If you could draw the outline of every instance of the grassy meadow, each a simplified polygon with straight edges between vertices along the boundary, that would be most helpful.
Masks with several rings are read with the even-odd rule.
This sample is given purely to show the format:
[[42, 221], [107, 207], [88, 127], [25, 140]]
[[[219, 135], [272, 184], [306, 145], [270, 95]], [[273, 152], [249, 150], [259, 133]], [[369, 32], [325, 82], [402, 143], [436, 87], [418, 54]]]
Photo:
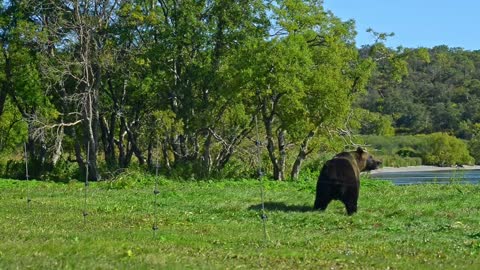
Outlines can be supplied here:
[[[84, 186], [78, 182], [63, 184], [49, 182], [0, 180], [0, 269], [328, 269], [474, 269], [480, 267], [480, 185], [433, 185], [395, 186], [383, 181], [363, 180], [359, 204], [359, 213], [347, 217], [342, 204], [334, 201], [325, 212], [311, 211], [315, 189], [315, 182], [263, 182], [268, 219], [265, 226], [269, 237], [265, 240], [262, 222], [259, 216], [261, 204], [260, 182], [255, 180], [187, 182], [160, 180], [156, 211], [154, 207], [153, 183], [151, 179], [126, 186], [120, 183], [92, 183], [89, 188], [87, 203], [88, 215], [85, 224], [82, 213], [84, 205]], [[156, 216], [158, 230], [154, 236], [152, 227]], [[33, 200], [28, 205], [27, 196]]]

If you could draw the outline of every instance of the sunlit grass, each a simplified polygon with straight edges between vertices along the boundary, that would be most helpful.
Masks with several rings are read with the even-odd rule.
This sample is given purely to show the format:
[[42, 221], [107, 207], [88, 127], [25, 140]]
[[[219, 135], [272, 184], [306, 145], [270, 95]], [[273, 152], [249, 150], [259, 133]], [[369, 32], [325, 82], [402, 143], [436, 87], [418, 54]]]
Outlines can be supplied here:
[[[266, 241], [259, 213], [260, 206], [260, 182], [253, 180], [211, 182], [184, 182], [160, 181], [156, 218], [159, 229], [154, 237], [152, 226], [154, 222], [153, 183], [144, 183], [125, 189], [112, 189], [105, 183], [91, 184], [87, 204], [88, 215], [85, 225], [83, 219], [83, 183], [61, 184], [4, 180], [0, 180], [0, 269], [21, 268], [50, 269], [54, 268], [113, 269], [133, 268], [138, 269], [167, 268], [193, 269], [258, 268], [281, 269], [305, 269], [340, 268], [388, 269], [450, 268], [472, 269], [480, 264], [480, 185], [437, 185], [393, 186], [384, 182], [364, 181], [360, 192], [359, 212], [351, 217], [346, 216], [343, 204], [334, 201], [324, 213], [312, 211], [315, 188], [314, 180], [307, 182], [264, 182], [268, 220], [266, 226], [268, 237]], [[27, 194], [33, 199], [28, 207], [26, 200]]]

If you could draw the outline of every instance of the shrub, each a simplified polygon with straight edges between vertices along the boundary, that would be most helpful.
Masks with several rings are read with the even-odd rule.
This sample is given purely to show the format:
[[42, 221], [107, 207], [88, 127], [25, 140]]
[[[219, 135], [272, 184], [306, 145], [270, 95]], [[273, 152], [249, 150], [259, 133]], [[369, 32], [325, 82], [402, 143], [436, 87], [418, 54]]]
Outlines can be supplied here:
[[469, 151], [471, 156], [475, 159], [475, 164], [480, 164], [480, 123], [475, 123], [477, 124], [472, 125], [472, 137], [468, 144]]
[[421, 152], [422, 158], [425, 164], [441, 166], [449, 166], [457, 164], [473, 164], [474, 160], [472, 156], [470, 156], [467, 146], [463, 141], [457, 138], [444, 133], [435, 133], [428, 135], [421, 135], [425, 137]]
[[385, 155], [376, 157], [382, 161], [382, 165], [386, 167], [400, 167], [413, 166], [417, 166], [422, 165], [422, 159], [419, 157], [404, 157], [397, 155]]
[[473, 164], [475, 160], [480, 164], [480, 154], [478, 155], [478, 159], [473, 159], [474, 153], [480, 153], [480, 143], [480, 138], [477, 146], [473, 139], [470, 143], [470, 154], [465, 142], [453, 136], [443, 133], [435, 133], [427, 135], [415, 135], [387, 137], [383, 136], [362, 136], [366, 144], [380, 152], [379, 158], [383, 161], [383, 165], [397, 167], [419, 165], [423, 164], [441, 166], [451, 166], [457, 164]]
[[84, 180], [84, 176], [80, 176], [80, 171], [76, 162], [71, 162], [64, 160], [60, 160], [55, 166], [51, 165], [51, 169], [45, 172], [40, 178], [44, 180], [50, 180], [56, 182], [62, 182], [67, 183], [74, 180]]
[[416, 150], [410, 147], [405, 147], [407, 148], [402, 148], [396, 152], [397, 155], [403, 157], [421, 157], [421, 154]]
[[475, 162], [475, 164], [480, 164], [480, 136], [475, 136], [468, 144], [469, 151], [470, 155], [474, 158]]
[[[144, 187], [149, 185], [153, 185], [155, 181], [155, 176], [134, 168], [135, 169], [129, 169], [125, 170], [117, 175], [102, 183], [103, 186], [109, 189], [128, 189], [136, 187]], [[159, 177], [158, 179], [164, 179]]]

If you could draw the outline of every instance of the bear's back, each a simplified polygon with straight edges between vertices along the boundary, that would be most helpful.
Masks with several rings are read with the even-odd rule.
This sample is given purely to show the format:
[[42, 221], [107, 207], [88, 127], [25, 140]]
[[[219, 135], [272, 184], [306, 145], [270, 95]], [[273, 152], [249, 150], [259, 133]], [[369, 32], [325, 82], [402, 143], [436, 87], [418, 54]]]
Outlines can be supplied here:
[[327, 163], [328, 168], [327, 170], [329, 179], [335, 179], [335, 182], [342, 183], [353, 184], [358, 181], [359, 173], [355, 160], [349, 155], [345, 156], [337, 156], [331, 160]]

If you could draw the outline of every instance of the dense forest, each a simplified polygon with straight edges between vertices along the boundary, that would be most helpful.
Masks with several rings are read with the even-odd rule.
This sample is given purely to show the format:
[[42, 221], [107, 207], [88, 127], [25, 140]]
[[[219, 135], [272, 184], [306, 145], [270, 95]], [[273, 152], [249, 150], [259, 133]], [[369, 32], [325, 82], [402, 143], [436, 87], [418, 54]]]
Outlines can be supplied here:
[[[403, 58], [405, 71], [400, 80], [392, 80], [390, 75], [392, 66], [380, 64], [368, 86], [368, 94], [359, 101], [358, 105], [366, 110], [390, 117], [393, 126], [398, 133], [415, 134], [421, 133], [444, 132], [449, 133], [463, 139], [471, 139], [476, 129], [476, 123], [480, 123], [480, 51], [466, 51], [460, 48], [449, 48], [445, 46], [438, 46], [430, 49], [424, 48], [395, 51], [396, 55]], [[363, 131], [369, 133], [368, 129]]]
[[[361, 97], [354, 106], [364, 111], [361, 124], [356, 131], [363, 134], [390, 136], [395, 135], [441, 134], [448, 143], [441, 143], [442, 148], [437, 151], [452, 152], [461, 148], [463, 158], [447, 158], [451, 163], [480, 163], [480, 50], [472, 51], [467, 51], [460, 48], [450, 48], [446, 46], [439, 46], [432, 48], [423, 48], [411, 49], [399, 48], [393, 52], [397, 61], [393, 62], [379, 62], [368, 85], [368, 94]], [[399, 145], [398, 151], [415, 148], [425, 153], [430, 151], [436, 146], [431, 146], [429, 151], [421, 150], [424, 146], [422, 142], [412, 143], [416, 140], [410, 136], [406, 136], [410, 138]], [[442, 162], [432, 162], [430, 158], [414, 152], [412, 156], [422, 157], [424, 164], [442, 165]], [[397, 70], [397, 77], [392, 76], [392, 70]], [[432, 137], [426, 137], [426, 141], [433, 142]], [[369, 48], [361, 48], [365, 51]], [[387, 145], [383, 143], [380, 147]]]
[[[276, 180], [297, 179], [306, 161], [321, 162], [322, 155], [359, 144], [356, 134], [391, 136], [438, 133], [442, 136], [469, 140], [473, 150], [480, 130], [480, 53], [442, 46], [429, 49], [386, 48], [382, 43], [389, 35], [369, 30], [377, 41], [360, 49], [355, 43], [356, 30], [354, 20], [343, 21], [324, 8], [321, 0], [161, 0], [157, 1], [117, 0], [18, 0], [1, 2], [0, 12], [0, 173], [6, 177], [25, 178], [24, 156], [28, 157], [32, 177], [50, 179], [79, 179], [87, 167], [92, 181], [109, 178], [130, 168], [148, 171], [158, 166], [162, 173], [173, 177], [194, 178], [251, 176], [259, 166]], [[440, 165], [450, 165], [442, 161], [431, 161]]]

